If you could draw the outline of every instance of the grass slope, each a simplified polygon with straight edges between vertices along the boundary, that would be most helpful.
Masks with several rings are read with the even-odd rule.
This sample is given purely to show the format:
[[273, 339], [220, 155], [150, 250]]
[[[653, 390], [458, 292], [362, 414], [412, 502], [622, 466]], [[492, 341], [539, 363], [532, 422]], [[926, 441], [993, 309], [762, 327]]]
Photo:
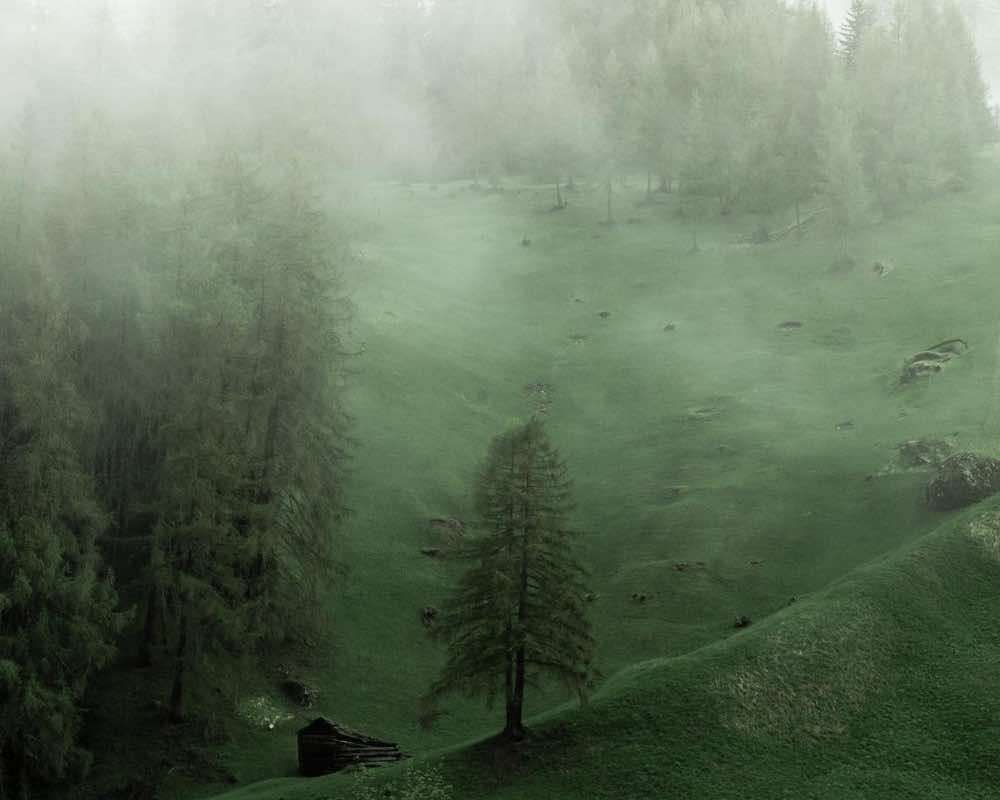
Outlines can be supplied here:
[[[990, 155], [976, 190], [946, 197], [861, 232], [852, 245], [860, 266], [851, 271], [833, 271], [834, 238], [820, 229], [797, 241], [754, 247], [734, 243], [756, 223], [742, 218], [701, 226], [702, 252], [689, 254], [690, 228], [666, 205], [621, 210], [639, 223], [603, 226], [600, 191], [573, 196], [568, 211], [548, 213], [549, 190], [525, 186], [493, 196], [451, 188], [379, 186], [365, 198], [378, 225], [347, 280], [358, 307], [355, 335], [366, 344], [352, 392], [360, 442], [350, 494], [355, 513], [344, 536], [352, 571], [336, 603], [333, 648], [322, 652], [311, 675], [324, 694], [319, 711], [421, 754], [488, 734], [498, 717], [462, 700], [431, 735], [418, 730], [415, 701], [435, 673], [442, 654], [427, 641], [418, 610], [440, 599], [455, 576], [454, 567], [419, 555], [419, 546], [434, 543], [426, 520], [444, 514], [470, 519], [469, 485], [490, 437], [532, 409], [522, 387], [537, 381], [551, 385], [550, 431], [577, 481], [577, 524], [588, 531], [583, 554], [600, 597], [593, 609], [601, 666], [608, 675], [638, 662], [683, 656], [646, 689], [657, 704], [681, 685], [688, 694], [666, 717], [686, 731], [718, 729], [716, 711], [683, 678], [698, 673], [705, 694], [727, 649], [734, 614], [777, 619], [806, 614], [811, 599], [785, 610], [790, 597], [818, 592], [864, 563], [923, 537], [949, 517], [926, 513], [918, 499], [926, 475], [904, 474], [864, 480], [892, 459], [894, 444], [909, 438], [956, 433], [962, 446], [993, 452], [1000, 434], [996, 249], [1000, 236], [1000, 196], [992, 189], [1000, 171]], [[241, 781], [294, 773], [294, 723], [267, 732], [243, 728], [224, 754]], [[582, 750], [564, 738], [560, 759], [577, 771], [598, 757], [637, 771], [642, 759], [694, 758], [695, 749], [653, 744], [638, 734], [636, 748], [597, 737]], [[951, 336], [965, 337], [973, 348], [930, 383], [898, 392], [892, 386], [903, 357]], [[780, 738], [751, 736], [734, 724], [716, 746], [749, 771]], [[569, 734], [618, 707], [619, 735], [643, 730], [647, 700], [622, 701], [567, 721]], [[853, 619], [843, 606], [845, 648], [883, 634], [881, 617]], [[883, 279], [869, 272], [874, 259], [892, 259], [898, 268]], [[775, 622], [769, 621], [731, 639], [751, 645]], [[562, 698], [536, 695], [532, 711], [551, 709]], [[730, 697], [765, 712], [768, 702]], [[672, 569], [677, 561], [705, 563], [682, 572]], [[692, 762], [709, 770], [711, 748]], [[783, 333], [778, 324], [799, 320], [803, 328]], [[630, 600], [633, 591], [651, 596], [642, 606]], [[523, 796], [535, 796], [526, 775]]]
[[[1000, 625], [1000, 503], [994, 502], [946, 523], [941, 529], [851, 573], [824, 591], [796, 603], [742, 633], [684, 656], [648, 661], [622, 671], [582, 710], [563, 710], [535, 721], [533, 737], [503, 775], [485, 742], [433, 758], [464, 798], [603, 798], [625, 800], [656, 798], [848, 800], [864, 798], [983, 799], [1000, 795], [996, 737], [1000, 730]], [[352, 776], [334, 776], [320, 779], [274, 781], [224, 795], [220, 800], [314, 800], [351, 797]], [[382, 773], [389, 784], [401, 777], [399, 768]]]

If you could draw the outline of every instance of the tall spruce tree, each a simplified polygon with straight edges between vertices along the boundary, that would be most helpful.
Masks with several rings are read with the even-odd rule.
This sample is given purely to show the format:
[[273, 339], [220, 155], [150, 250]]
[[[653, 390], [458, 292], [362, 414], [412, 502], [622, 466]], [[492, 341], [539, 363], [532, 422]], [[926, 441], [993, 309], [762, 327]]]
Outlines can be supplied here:
[[475, 503], [484, 533], [470, 544], [467, 554], [472, 563], [445, 607], [436, 633], [448, 643], [448, 657], [440, 678], [432, 686], [427, 699], [431, 704], [443, 695], [456, 691], [485, 696], [490, 705], [502, 692], [507, 716], [503, 737], [516, 740], [524, 736], [523, 716], [525, 687], [540, 677], [553, 678], [578, 695], [583, 703], [594, 676], [592, 661], [594, 643], [585, 612], [586, 599], [585, 572], [573, 553], [574, 532], [568, 529], [566, 518], [571, 509], [571, 487], [566, 466], [550, 442], [541, 421], [534, 419], [494, 438], [478, 480]]
[[853, 0], [846, 18], [841, 27], [839, 40], [840, 48], [840, 53], [848, 69], [852, 71], [856, 64], [858, 54], [864, 34], [873, 21], [872, 12], [864, 0]]

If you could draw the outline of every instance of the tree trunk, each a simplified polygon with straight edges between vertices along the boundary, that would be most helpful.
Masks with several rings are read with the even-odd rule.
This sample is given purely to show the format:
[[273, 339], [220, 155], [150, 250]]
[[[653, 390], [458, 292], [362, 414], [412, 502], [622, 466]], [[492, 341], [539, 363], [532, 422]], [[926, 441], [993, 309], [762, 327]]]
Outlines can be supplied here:
[[608, 177], [607, 186], [607, 224], [613, 224], [612, 203], [612, 179]]
[[515, 741], [524, 738], [523, 715], [523, 708], [526, 668], [526, 661], [524, 647], [520, 646], [516, 651], [514, 669], [514, 682], [512, 694], [506, 710], [506, 724], [503, 734], [504, 738]]
[[169, 702], [168, 711], [170, 721], [175, 723], [182, 722], [185, 717], [185, 683], [188, 640], [187, 603], [185, 599], [182, 608], [180, 626], [180, 632], [177, 646], [173, 680]]
[[159, 599], [159, 593], [155, 585], [150, 588], [148, 593], [142, 640], [139, 647], [138, 666], [142, 668], [152, 666], [154, 660], [153, 655], [154, 648], [162, 643], [161, 609]]
[[23, 752], [18, 745], [13, 746], [7, 745], [0, 749], [0, 800], [29, 800], [29, 786], [26, 761]]
[[692, 244], [691, 253], [698, 253], [700, 250], [699, 245], [697, 228], [692, 228]]
[[647, 200], [652, 198], [652, 175], [651, 171], [647, 171], [647, 181], [646, 194]]
[[560, 179], [557, 177], [555, 185], [556, 195], [556, 208], [560, 209], [564, 208], [565, 204], [561, 192]]

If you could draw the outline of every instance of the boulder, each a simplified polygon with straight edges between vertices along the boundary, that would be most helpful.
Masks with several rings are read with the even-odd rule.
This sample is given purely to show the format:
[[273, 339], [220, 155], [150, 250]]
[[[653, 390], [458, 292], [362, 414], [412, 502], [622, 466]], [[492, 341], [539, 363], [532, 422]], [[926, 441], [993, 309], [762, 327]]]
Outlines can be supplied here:
[[940, 465], [938, 474], [931, 479], [926, 488], [926, 500], [929, 508], [933, 510], [950, 510], [964, 507], [984, 499], [1000, 490], [1000, 460], [971, 453], [958, 453], [947, 458]]
[[899, 380], [900, 385], [908, 384], [940, 372], [946, 363], [968, 350], [968, 343], [960, 338], [952, 338], [939, 343], [908, 358], [904, 363]]
[[[463, 521], [454, 517], [437, 517], [429, 520], [429, 530], [431, 542], [426, 545], [427, 550], [436, 548], [440, 550], [438, 557], [447, 558], [457, 555], [463, 546], [465, 530], [465, 525]], [[426, 551], [424, 555], [431, 556]]]
[[913, 439], [901, 443], [897, 446], [899, 465], [905, 468], [918, 469], [931, 467], [938, 468], [954, 451], [954, 447], [950, 442], [939, 439]]
[[312, 706], [315, 702], [318, 695], [318, 691], [299, 680], [289, 678], [281, 682], [281, 687], [282, 691], [287, 698], [299, 706], [307, 708]]
[[432, 626], [436, 621], [438, 614], [438, 609], [432, 606], [426, 606], [421, 611], [421, 619], [424, 625], [428, 627]]

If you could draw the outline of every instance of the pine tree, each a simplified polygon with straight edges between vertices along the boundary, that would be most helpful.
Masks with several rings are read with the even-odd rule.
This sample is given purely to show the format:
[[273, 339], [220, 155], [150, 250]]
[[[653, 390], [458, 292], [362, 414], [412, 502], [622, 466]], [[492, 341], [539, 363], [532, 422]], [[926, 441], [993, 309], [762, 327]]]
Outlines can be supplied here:
[[866, 31], [872, 23], [872, 12], [864, 0], [853, 0], [846, 19], [842, 25], [839, 38], [840, 52], [848, 69], [852, 70], [856, 64], [858, 53]]
[[29, 797], [31, 788], [69, 778], [79, 781], [89, 765], [89, 755], [79, 747], [80, 704], [91, 675], [109, 662], [114, 652], [113, 641], [126, 619], [114, 611], [118, 602], [111, 577], [101, 565], [94, 541], [104, 522], [91, 483], [76, 455], [89, 423], [86, 409], [72, 383], [75, 332], [69, 327], [63, 299], [41, 272], [0, 261], [6, 279], [5, 292], [0, 299], [0, 549], [0, 799]]
[[863, 220], [868, 204], [868, 194], [861, 157], [858, 147], [850, 105], [843, 85], [835, 84], [831, 89], [830, 115], [827, 125], [827, 137], [825, 157], [825, 192], [831, 208], [833, 225], [841, 240], [841, 256], [847, 259], [850, 235]]
[[448, 658], [440, 678], [432, 686], [427, 700], [432, 703], [443, 695], [454, 691], [486, 696], [489, 705], [502, 693], [507, 713], [503, 737], [516, 740], [524, 736], [523, 711], [526, 685], [541, 677], [551, 677], [578, 694], [583, 703], [595, 676], [591, 664], [594, 644], [585, 612], [586, 596], [585, 573], [573, 552], [574, 533], [567, 528], [566, 518], [571, 508], [571, 486], [565, 465], [547, 437], [542, 421], [534, 419], [494, 438], [477, 484], [476, 506], [484, 533], [469, 546], [468, 556], [472, 563], [442, 612], [437, 634], [448, 643]]

